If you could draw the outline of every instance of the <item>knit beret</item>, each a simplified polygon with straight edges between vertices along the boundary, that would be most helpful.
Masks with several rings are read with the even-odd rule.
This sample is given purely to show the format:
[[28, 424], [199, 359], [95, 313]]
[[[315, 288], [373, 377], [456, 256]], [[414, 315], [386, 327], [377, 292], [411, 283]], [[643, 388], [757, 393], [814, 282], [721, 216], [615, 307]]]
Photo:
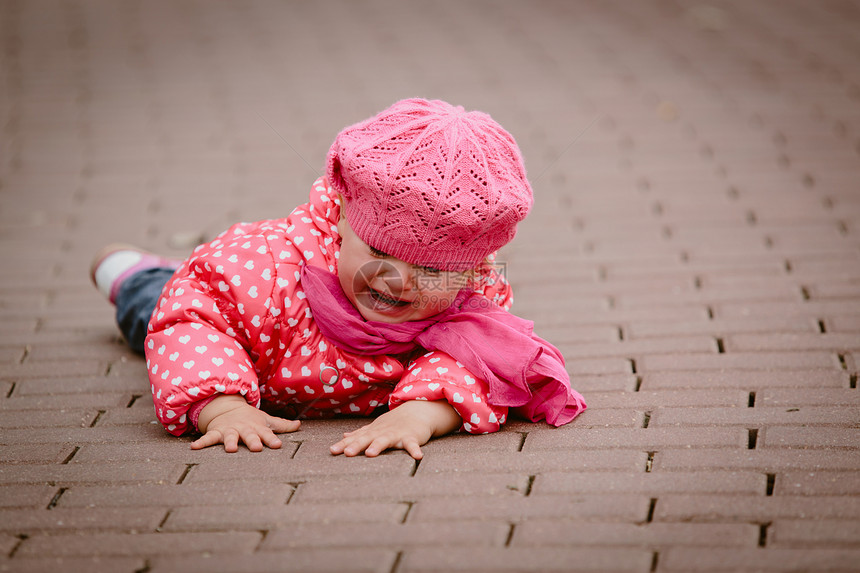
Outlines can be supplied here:
[[345, 215], [350, 226], [361, 239], [372, 247], [412, 264], [454, 271], [471, 269], [514, 238], [517, 224], [529, 213], [533, 199], [520, 151], [512, 136], [487, 114], [475, 111], [469, 112], [439, 100], [407, 99], [399, 101], [374, 117], [346, 128], [336, 138], [327, 156], [327, 178], [332, 188], [346, 199]]

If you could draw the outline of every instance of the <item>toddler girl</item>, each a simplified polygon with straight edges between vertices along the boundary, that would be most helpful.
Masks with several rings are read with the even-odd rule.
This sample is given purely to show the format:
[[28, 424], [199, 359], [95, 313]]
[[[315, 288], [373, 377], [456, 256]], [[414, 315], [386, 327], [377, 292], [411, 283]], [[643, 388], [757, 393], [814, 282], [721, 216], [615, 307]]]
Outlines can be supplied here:
[[276, 434], [298, 430], [301, 419], [344, 415], [379, 416], [330, 447], [333, 454], [376, 456], [388, 448], [400, 448], [420, 460], [422, 445], [432, 438], [460, 429], [470, 433], [497, 432], [513, 408], [528, 419], [562, 426], [586, 407], [580, 395], [571, 389], [559, 350], [532, 333], [532, 323], [510, 314], [511, 288], [493, 266], [495, 251], [510, 241], [533, 201], [518, 147], [510, 134], [485, 114], [438, 102], [411, 98], [341, 132], [328, 152], [326, 176], [314, 182], [309, 200], [284, 219], [237, 224], [180, 263], [127, 246], [110, 246], [93, 262], [93, 282], [117, 305], [117, 319], [131, 347], [144, 351], [158, 419], [172, 435], [197, 430], [203, 435], [190, 445], [195, 449], [223, 443], [226, 451], [236, 452], [240, 441], [253, 451], [282, 446]]

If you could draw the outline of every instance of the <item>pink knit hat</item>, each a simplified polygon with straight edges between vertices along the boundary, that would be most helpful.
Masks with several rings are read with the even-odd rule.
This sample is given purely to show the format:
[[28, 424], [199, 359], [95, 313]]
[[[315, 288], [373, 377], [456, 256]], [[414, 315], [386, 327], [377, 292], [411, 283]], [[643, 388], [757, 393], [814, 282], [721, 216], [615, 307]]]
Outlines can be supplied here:
[[439, 100], [407, 99], [398, 102], [374, 117], [344, 129], [337, 137], [328, 154], [327, 175], [330, 186], [346, 198], [345, 215], [352, 229], [367, 244], [392, 256], [416, 265], [459, 271], [476, 267], [489, 255], [513, 239], [517, 223], [526, 216], [532, 206], [532, 192], [519, 150], [512, 136], [488, 115], [480, 112], [469, 112]]

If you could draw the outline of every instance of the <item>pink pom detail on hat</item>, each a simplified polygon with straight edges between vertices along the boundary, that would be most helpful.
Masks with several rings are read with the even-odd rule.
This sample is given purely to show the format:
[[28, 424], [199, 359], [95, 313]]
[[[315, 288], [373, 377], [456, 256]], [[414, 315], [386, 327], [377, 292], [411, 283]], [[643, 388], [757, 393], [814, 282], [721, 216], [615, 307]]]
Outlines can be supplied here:
[[529, 213], [533, 199], [520, 151], [512, 136], [488, 115], [481, 112], [469, 112], [439, 100], [408, 99], [399, 101], [374, 117], [346, 128], [338, 135], [328, 154], [327, 177], [330, 185], [346, 199], [345, 215], [354, 232], [370, 246], [412, 264], [457, 272], [473, 268], [514, 238], [517, 224]]

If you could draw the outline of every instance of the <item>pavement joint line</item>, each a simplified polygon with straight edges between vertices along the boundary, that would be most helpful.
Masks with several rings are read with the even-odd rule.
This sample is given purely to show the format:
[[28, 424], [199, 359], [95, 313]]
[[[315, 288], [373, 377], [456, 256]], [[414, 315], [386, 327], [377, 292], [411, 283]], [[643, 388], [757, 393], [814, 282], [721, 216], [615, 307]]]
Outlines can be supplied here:
[[658, 498], [652, 497], [649, 501], [649, 506], [646, 518], [644, 523], [652, 523], [653, 521], [655, 511]]
[[416, 502], [412, 501], [403, 501], [399, 503], [406, 505], [404, 513], [400, 521], [401, 525], [402, 524], [406, 523], [411, 511], [414, 506]]
[[510, 547], [514, 534], [516, 527], [516, 523], [510, 521], [509, 527], [503, 547]]
[[291, 455], [290, 454], [290, 459], [295, 459], [295, 458], [303, 444], [303, 440], [290, 440], [291, 443], [295, 444], [295, 448]]
[[772, 521], [767, 521], [769, 522], [759, 523], [759, 530], [758, 547], [763, 548], [767, 546], [768, 531], [770, 526], [772, 525]]
[[21, 533], [14, 536], [18, 540], [13, 546], [10, 550], [7, 556], [10, 559], [12, 559], [26, 540], [30, 537], [28, 534]]
[[750, 450], [756, 449], [758, 437], [758, 432], [759, 432], [758, 428], [748, 428], [748, 444], [747, 448]]
[[294, 498], [299, 488], [304, 482], [288, 482], [288, 484], [291, 488], [283, 505], [289, 505]]
[[157, 532], [161, 532], [164, 526], [170, 517], [173, 511], [172, 509], [168, 509], [165, 514], [164, 516], [156, 527], [155, 530]]
[[413, 461], [413, 466], [410, 472], [410, 477], [414, 477], [416, 474], [420, 466], [422, 460], [421, 459], [417, 459]]
[[532, 491], [533, 485], [537, 475], [533, 474], [528, 476], [528, 480], [525, 489], [523, 493], [523, 497], [529, 497]]
[[183, 472], [177, 480], [176, 485], [182, 485], [185, 480], [193, 469], [195, 467], [199, 465], [198, 463], [187, 463], [185, 468]]
[[657, 451], [646, 451], [647, 456], [645, 466], [645, 473], [651, 473], [653, 468], [653, 464], [656, 452]]
[[99, 409], [96, 414], [89, 426], [90, 428], [94, 428], [100, 420], [105, 414], [107, 410], [101, 409]]
[[400, 549], [396, 554], [391, 567], [388, 573], [398, 573], [399, 567], [404, 555], [404, 551]]
[[65, 487], [60, 487], [56, 493], [52, 498], [45, 509], [50, 510], [56, 506], [63, 494], [69, 489]]
[[60, 461], [60, 465], [65, 465], [69, 464], [76, 455], [81, 449], [81, 446], [75, 446], [71, 453], [61, 462]]
[[521, 431], [517, 432], [520, 436], [520, 438], [517, 447], [517, 452], [522, 452], [523, 449], [528, 436], [528, 432], [526, 431]]
[[655, 573], [657, 570], [659, 562], [659, 555], [660, 555], [659, 551], [655, 550], [652, 553], [652, 557], [649, 571], [651, 573]]

